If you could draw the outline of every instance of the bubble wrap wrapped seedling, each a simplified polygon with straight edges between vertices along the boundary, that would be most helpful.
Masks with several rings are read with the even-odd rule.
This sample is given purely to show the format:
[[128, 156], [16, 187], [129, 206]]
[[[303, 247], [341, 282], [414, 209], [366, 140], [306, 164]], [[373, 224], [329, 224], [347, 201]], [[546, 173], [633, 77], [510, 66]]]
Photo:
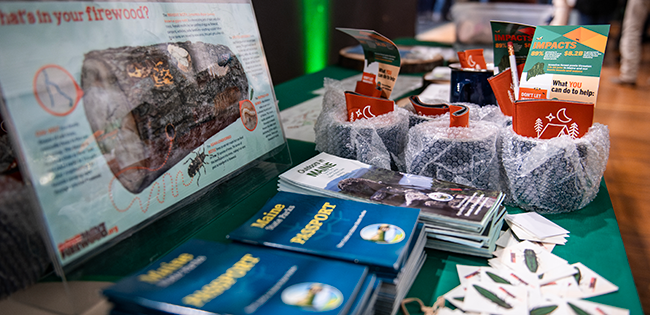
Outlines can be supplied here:
[[409, 130], [409, 139], [405, 153], [405, 159], [408, 173], [416, 174], [484, 189], [499, 189], [499, 167], [497, 151], [497, 145], [500, 129], [496, 124], [486, 121], [470, 121], [469, 127], [449, 127], [449, 119], [443, 119], [420, 123]]
[[608, 128], [604, 125], [595, 123], [582, 138], [576, 139], [566, 136], [545, 140], [524, 137], [516, 134], [510, 127], [503, 130], [502, 161], [509, 185], [508, 193], [511, 198], [507, 202], [524, 209], [544, 213], [558, 213], [574, 211], [583, 208], [594, 199], [598, 192], [600, 183], [607, 163], [610, 145]]
[[322, 110], [315, 124], [315, 136], [316, 150], [345, 158], [355, 159], [368, 164], [388, 169], [404, 170], [403, 155], [408, 129], [408, 111], [397, 107], [395, 111], [369, 119], [362, 119], [351, 122], [347, 121], [347, 112], [345, 100], [344, 89], [339, 81], [325, 78], [325, 91]]

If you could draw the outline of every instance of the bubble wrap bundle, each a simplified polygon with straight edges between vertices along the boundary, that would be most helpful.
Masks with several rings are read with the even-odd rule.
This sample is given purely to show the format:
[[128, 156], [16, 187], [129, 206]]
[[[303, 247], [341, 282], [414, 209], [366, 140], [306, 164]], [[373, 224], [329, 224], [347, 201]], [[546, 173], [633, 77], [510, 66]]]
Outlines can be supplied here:
[[499, 170], [499, 163], [497, 145], [501, 128], [497, 124], [487, 121], [470, 121], [469, 127], [449, 127], [449, 121], [448, 114], [444, 114], [448, 118], [443, 118], [420, 123], [409, 130], [409, 138], [405, 154], [406, 172], [485, 189], [500, 189]]
[[35, 223], [30, 206], [28, 188], [20, 181], [5, 175], [0, 175], [0, 299], [7, 297], [12, 293], [36, 283], [48, 268], [50, 261], [46, 247]]
[[595, 123], [582, 138], [574, 139], [566, 136], [545, 140], [529, 138], [515, 134], [512, 128], [504, 128], [502, 132], [502, 162], [509, 185], [508, 191], [504, 191], [511, 197], [505, 203], [527, 210], [543, 213], [559, 213], [568, 212], [583, 208], [594, 199], [598, 192], [600, 183], [607, 164], [610, 144], [608, 127], [599, 123]]
[[345, 158], [354, 159], [372, 165], [388, 169], [403, 170], [403, 153], [406, 142], [408, 130], [409, 112], [401, 108], [397, 108], [393, 112], [369, 119], [362, 119], [351, 122], [347, 121], [347, 113], [344, 90], [340, 82], [326, 77], [325, 82], [325, 91], [322, 110], [315, 124], [315, 136], [316, 150]]

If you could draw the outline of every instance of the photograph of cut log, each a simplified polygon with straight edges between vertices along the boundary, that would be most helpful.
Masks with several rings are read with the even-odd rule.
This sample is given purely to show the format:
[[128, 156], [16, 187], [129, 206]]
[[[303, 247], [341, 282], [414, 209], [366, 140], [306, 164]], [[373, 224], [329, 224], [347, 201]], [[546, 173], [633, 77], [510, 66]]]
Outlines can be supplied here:
[[240, 118], [239, 102], [248, 98], [249, 85], [243, 66], [235, 55], [227, 46], [196, 42], [176, 42], [137, 47], [123, 47], [92, 51], [85, 54], [81, 74], [81, 85], [84, 92], [83, 102], [86, 115], [98, 145], [112, 172], [125, 189], [135, 194], [140, 193], [169, 169], [185, 158], [208, 139]]

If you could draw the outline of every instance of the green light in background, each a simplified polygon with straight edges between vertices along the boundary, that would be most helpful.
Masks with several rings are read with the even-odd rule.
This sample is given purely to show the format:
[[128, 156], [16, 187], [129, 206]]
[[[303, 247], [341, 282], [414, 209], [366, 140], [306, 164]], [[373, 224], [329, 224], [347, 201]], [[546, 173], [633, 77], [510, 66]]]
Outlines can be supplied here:
[[305, 73], [312, 73], [320, 70], [326, 67], [327, 63], [328, 47], [329, 11], [329, 0], [303, 0], [303, 15], [305, 54]]

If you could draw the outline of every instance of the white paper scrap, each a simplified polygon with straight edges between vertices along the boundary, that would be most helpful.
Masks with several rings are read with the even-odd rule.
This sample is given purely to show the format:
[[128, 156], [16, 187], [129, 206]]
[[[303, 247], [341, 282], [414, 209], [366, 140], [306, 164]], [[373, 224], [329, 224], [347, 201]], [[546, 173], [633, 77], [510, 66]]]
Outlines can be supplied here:
[[506, 215], [506, 220], [515, 224], [523, 228], [541, 239], [547, 238], [553, 236], [565, 234], [569, 234], [569, 231], [563, 228], [539, 214], [535, 212], [527, 212], [519, 214]]
[[436, 101], [444, 101], [448, 102], [450, 98], [450, 83], [444, 84], [437, 84], [431, 83], [433, 84], [429, 84], [419, 96], [422, 101], [426, 103], [432, 103]]
[[450, 81], [451, 79], [451, 68], [447, 66], [439, 66], [435, 68], [431, 71], [427, 73], [426, 73], [424, 78], [427, 80], [431, 80]]
[[316, 120], [320, 114], [322, 109], [322, 101], [323, 97], [319, 96], [284, 110], [280, 112], [281, 121], [283, 125], [283, 129], [287, 138], [309, 142], [315, 142], [315, 134], [314, 127]]
[[540, 238], [517, 225], [511, 225], [510, 228], [517, 237], [522, 240], [526, 240], [534, 242], [548, 243], [562, 245], [566, 244], [566, 235], [558, 235], [545, 238]]

